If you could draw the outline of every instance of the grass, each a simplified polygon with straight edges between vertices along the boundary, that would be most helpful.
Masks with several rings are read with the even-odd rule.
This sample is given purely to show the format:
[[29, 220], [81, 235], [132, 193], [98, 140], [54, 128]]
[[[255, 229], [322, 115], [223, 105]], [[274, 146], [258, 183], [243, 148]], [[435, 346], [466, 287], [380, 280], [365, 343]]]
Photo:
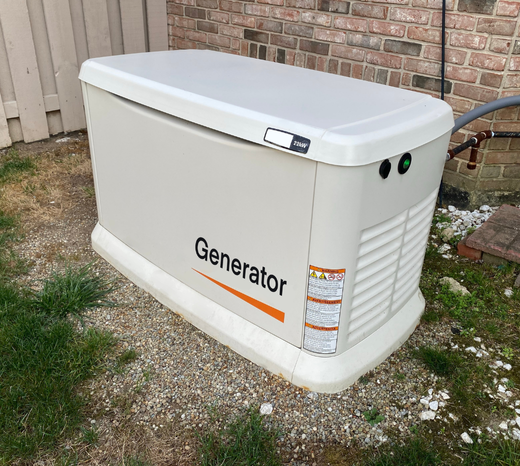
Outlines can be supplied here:
[[[102, 364], [105, 355], [113, 346], [115, 341], [111, 334], [90, 328], [78, 333], [73, 320], [67, 317], [71, 314], [79, 315], [83, 309], [97, 305], [109, 305], [105, 295], [112, 290], [103, 279], [93, 275], [90, 267], [83, 267], [76, 271], [69, 269], [63, 274], [55, 274], [45, 282], [41, 293], [35, 294], [15, 285], [0, 284], [0, 400], [0, 463], [7, 464], [17, 458], [27, 459], [34, 457], [42, 451], [52, 449], [56, 442], [65, 435], [69, 435], [82, 423], [85, 401], [74, 389], [83, 381], [95, 375]], [[95, 441], [95, 433], [83, 432], [90, 442]], [[102, 287], [94, 291], [93, 284]], [[70, 285], [75, 284], [72, 293]]]
[[101, 276], [95, 275], [91, 273], [92, 264], [88, 264], [78, 269], [69, 267], [62, 273], [52, 273], [51, 278], [44, 282], [42, 290], [36, 293], [33, 300], [33, 305], [41, 311], [49, 315], [64, 317], [68, 315], [78, 315], [86, 309], [101, 306], [112, 306], [112, 303], [107, 300], [106, 296], [114, 289], [111, 283], [106, 280]]
[[36, 168], [35, 162], [30, 158], [20, 158], [18, 152], [14, 149], [10, 149], [4, 157], [0, 166], [0, 184], [16, 179], [19, 175], [25, 172], [33, 172]]
[[420, 437], [415, 436], [406, 443], [401, 445], [393, 445], [384, 448], [381, 452], [366, 460], [363, 464], [366, 466], [433, 466], [442, 464], [440, 455], [432, 444]]
[[366, 411], [363, 414], [366, 420], [371, 426], [375, 426], [377, 424], [381, 422], [385, 419], [384, 416], [380, 415], [376, 407], [371, 409]]
[[277, 453], [276, 442], [278, 435], [277, 431], [267, 426], [263, 417], [256, 408], [251, 408], [243, 415], [224, 423], [221, 429], [217, 427], [199, 436], [200, 445], [199, 452], [199, 458], [201, 466], [281, 466], [281, 459]]

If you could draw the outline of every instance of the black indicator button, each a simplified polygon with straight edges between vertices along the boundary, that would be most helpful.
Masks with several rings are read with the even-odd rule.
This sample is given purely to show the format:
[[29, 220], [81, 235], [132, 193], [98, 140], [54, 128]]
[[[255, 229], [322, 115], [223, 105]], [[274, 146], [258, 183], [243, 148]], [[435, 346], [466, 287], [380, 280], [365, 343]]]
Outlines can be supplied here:
[[405, 153], [401, 158], [398, 165], [398, 171], [400, 174], [404, 174], [407, 172], [411, 165], [412, 159], [412, 157], [410, 153]]
[[391, 170], [391, 164], [389, 160], [387, 159], [385, 159], [381, 164], [379, 169], [379, 173], [382, 178], [385, 179], [388, 177]]

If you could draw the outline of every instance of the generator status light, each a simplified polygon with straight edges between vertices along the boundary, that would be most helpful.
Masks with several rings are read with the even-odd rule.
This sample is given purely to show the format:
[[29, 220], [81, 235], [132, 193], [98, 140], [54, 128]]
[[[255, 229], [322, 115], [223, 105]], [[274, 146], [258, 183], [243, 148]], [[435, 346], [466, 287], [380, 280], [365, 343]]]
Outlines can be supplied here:
[[400, 174], [404, 174], [407, 172], [411, 165], [412, 157], [410, 153], [405, 153], [401, 158], [398, 165], [398, 171]]

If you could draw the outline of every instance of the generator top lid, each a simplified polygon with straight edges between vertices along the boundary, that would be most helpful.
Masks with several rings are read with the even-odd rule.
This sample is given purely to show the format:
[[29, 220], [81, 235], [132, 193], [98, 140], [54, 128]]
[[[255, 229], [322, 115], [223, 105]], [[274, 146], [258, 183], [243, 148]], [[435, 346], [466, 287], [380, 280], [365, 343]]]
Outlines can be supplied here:
[[410, 150], [434, 140], [452, 129], [454, 123], [451, 108], [444, 102], [428, 95], [341, 76], [255, 59], [218, 52], [197, 50], [185, 50], [124, 55], [99, 58], [86, 61], [81, 68], [80, 80], [130, 100], [191, 122], [243, 139], [333, 165], [356, 166], [379, 161]]

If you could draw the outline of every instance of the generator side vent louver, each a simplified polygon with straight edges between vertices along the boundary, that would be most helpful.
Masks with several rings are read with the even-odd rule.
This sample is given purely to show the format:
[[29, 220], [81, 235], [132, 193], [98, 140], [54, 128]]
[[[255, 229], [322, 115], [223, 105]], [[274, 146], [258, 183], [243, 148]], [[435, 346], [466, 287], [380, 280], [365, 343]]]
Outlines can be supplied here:
[[383, 222], [362, 231], [355, 275], [349, 327], [349, 345], [354, 345], [378, 328], [382, 322], [395, 314], [416, 290], [420, 277], [424, 255], [424, 247], [427, 241], [437, 193], [436, 189], [427, 197], [411, 208]]

